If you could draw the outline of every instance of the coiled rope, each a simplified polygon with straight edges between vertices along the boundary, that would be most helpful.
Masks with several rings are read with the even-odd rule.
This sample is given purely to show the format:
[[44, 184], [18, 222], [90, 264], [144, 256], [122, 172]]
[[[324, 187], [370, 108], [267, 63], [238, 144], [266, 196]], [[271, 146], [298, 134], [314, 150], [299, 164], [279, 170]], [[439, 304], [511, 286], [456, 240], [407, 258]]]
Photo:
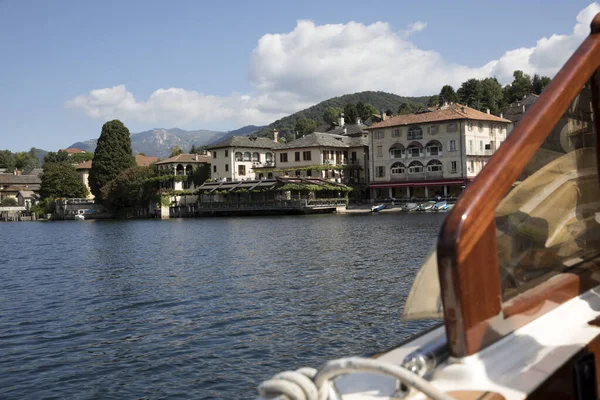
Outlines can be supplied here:
[[432, 400], [453, 400], [453, 398], [444, 393], [418, 375], [402, 367], [392, 364], [373, 359], [353, 357], [330, 361], [318, 372], [311, 368], [303, 368], [296, 371], [287, 371], [276, 375], [271, 379], [264, 382], [257, 388], [262, 399], [275, 400], [334, 400], [337, 396], [332, 384], [332, 380], [344, 374], [359, 372], [379, 373], [393, 377], [407, 387], [411, 387], [425, 394]]

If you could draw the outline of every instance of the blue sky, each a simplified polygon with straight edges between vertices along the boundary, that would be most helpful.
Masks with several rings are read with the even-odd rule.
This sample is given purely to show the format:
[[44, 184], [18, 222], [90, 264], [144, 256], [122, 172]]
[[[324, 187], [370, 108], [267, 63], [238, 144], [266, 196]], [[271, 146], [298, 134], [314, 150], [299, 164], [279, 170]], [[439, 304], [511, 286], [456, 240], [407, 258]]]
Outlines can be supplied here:
[[514, 68], [552, 76], [586, 34], [592, 14], [600, 10], [600, 5], [586, 1], [550, 2], [544, 1], [467, 2], [337, 1], [215, 1], [62, 1], [0, 0], [0, 119], [4, 131], [0, 136], [0, 149], [23, 151], [33, 146], [53, 151], [78, 141], [98, 137], [102, 125], [107, 119], [121, 118], [133, 133], [157, 127], [169, 128], [231, 130], [247, 124], [265, 124], [330, 97], [363, 90], [383, 90], [402, 95], [429, 95], [437, 92], [445, 82], [457, 86], [468, 77], [496, 76], [505, 84]]

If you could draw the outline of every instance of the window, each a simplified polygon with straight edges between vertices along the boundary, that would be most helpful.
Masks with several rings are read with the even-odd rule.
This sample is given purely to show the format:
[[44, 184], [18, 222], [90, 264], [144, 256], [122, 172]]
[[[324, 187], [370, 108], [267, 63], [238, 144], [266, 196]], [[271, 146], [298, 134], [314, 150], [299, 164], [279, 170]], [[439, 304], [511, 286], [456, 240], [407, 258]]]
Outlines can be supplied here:
[[472, 131], [473, 127], [473, 125], [471, 121], [469, 121], [467, 125], [469, 131]]
[[375, 139], [383, 139], [384, 137], [384, 132], [382, 131], [377, 131], [373, 134], [375, 135]]
[[478, 124], [478, 128], [479, 132], [483, 132], [483, 123], [479, 122]]
[[288, 154], [286, 153], [280, 153], [280, 162], [288, 162]]
[[452, 161], [450, 164], [450, 172], [452, 173], [456, 173], [457, 171], [457, 163], [456, 161]]
[[217, 171], [217, 167], [215, 164], [213, 167], [213, 172], [216, 173]]
[[418, 127], [413, 126], [408, 129], [408, 138], [409, 140], [418, 139], [422, 139], [423, 135], [422, 130], [421, 128], [417, 126]]
[[238, 165], [238, 175], [241, 176], [245, 176], [246, 174], [246, 166], [244, 165]]
[[225, 157], [228, 157], [228, 150], [225, 150]]
[[376, 176], [379, 177], [384, 177], [385, 175], [385, 170], [383, 166], [378, 166], [376, 170]]
[[306, 172], [306, 176], [308, 177], [312, 177], [312, 170], [307, 170]]
[[264, 178], [264, 174], [263, 173], [259, 173], [258, 179], [261, 180], [265, 179]]
[[229, 170], [229, 164], [225, 164], [225, 172], [228, 172]]
[[428, 156], [437, 156], [442, 154], [442, 147], [441, 143], [435, 140], [434, 140], [427, 143], [426, 148], [426, 152]]
[[269, 172], [267, 176], [268, 179], [273, 179], [273, 173]]
[[301, 172], [300, 170], [296, 170], [295, 172], [295, 176], [298, 177], [300, 177], [301, 173]]
[[396, 162], [398, 163], [394, 163], [391, 168], [391, 174], [394, 175], [404, 174], [405, 172], [405, 167], [402, 163]]
[[434, 126], [430, 126], [430, 134], [433, 135], [437, 134], [438, 133], [438, 129], [437, 125], [432, 125]]
[[255, 162], [260, 162], [260, 154], [258, 152], [254, 152], [252, 155], [252, 161]]
[[356, 162], [357, 158], [357, 152], [355, 151], [354, 150], [351, 154], [351, 160], [354, 162]]
[[449, 147], [448, 145], [449, 149], [447, 150], [452, 151], [456, 151], [456, 141], [454, 140], [450, 140], [449, 143]]
[[381, 157], [383, 156], [382, 147], [383, 146], [377, 146], [377, 157]]
[[409, 147], [407, 150], [409, 157], [419, 157], [421, 153], [421, 149], [420, 148], [415, 146], [416, 147]]
[[413, 161], [409, 166], [409, 172], [410, 174], [421, 173], [423, 172], [423, 166], [420, 162], [416, 161]]
[[447, 127], [447, 131], [450, 132], [456, 132], [456, 123], [449, 123]]
[[242, 153], [240, 152], [236, 152], [235, 155], [235, 161], [242, 161], [243, 159]]
[[403, 158], [405, 153], [405, 150], [403, 146], [399, 144], [394, 144], [390, 149], [390, 158]]
[[303, 151], [303, 160], [306, 161], [310, 161], [311, 159], [311, 151]]
[[492, 150], [492, 145], [490, 144], [486, 144], [485, 146], [485, 150]]
[[480, 151], [483, 151], [483, 141], [480, 140]]
[[427, 171], [430, 172], [442, 172], [443, 168], [443, 166], [441, 162], [437, 160], [433, 160], [429, 162], [427, 166]]
[[295, 161], [300, 161], [300, 152], [295, 152]]
[[269, 152], [267, 152], [266, 155], [266, 162], [269, 163], [273, 161], [273, 154]]
[[212, 154], [213, 158], [216, 159], [217, 157], [217, 153], [215, 150]]
[[394, 129], [392, 132], [392, 136], [398, 138], [396, 137], [400, 137], [400, 130], [398, 129]]
[[243, 161], [250, 161], [251, 159], [251, 157], [250, 152], [244, 152], [243, 157]]
[[469, 140], [469, 152], [472, 153], [473, 151], [473, 141], [471, 140]]
[[474, 172], [474, 161], [470, 161], [469, 173], [470, 172]]

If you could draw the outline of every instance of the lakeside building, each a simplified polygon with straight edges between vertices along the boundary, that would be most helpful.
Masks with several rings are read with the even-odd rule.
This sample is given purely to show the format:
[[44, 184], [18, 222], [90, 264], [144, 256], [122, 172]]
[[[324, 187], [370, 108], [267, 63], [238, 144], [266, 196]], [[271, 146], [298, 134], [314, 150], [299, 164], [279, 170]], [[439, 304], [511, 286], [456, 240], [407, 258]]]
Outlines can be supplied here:
[[[89, 195], [88, 195], [87, 199], [94, 199], [94, 196], [91, 192], [89, 184], [89, 173], [91, 169], [92, 165], [92, 160], [90, 160], [79, 164], [75, 166], [76, 169], [82, 182], [88, 190]], [[149, 166], [154, 163], [155, 163], [160, 159], [157, 157], [150, 157], [143, 155], [135, 155], [135, 158], [137, 166]]]
[[271, 167], [275, 165], [274, 155], [272, 149], [277, 143], [277, 133], [276, 131], [274, 140], [263, 137], [258, 137], [234, 136], [213, 146], [208, 147], [207, 150], [211, 152], [211, 179], [217, 181], [228, 181], [251, 180], [258, 179], [254, 169], [261, 167]]
[[436, 196], [457, 197], [463, 189], [482, 169], [497, 149], [505, 140], [513, 126], [510, 120], [483, 112], [458, 104], [446, 104], [436, 108], [424, 108], [417, 113], [397, 116], [385, 119], [368, 127], [369, 137], [370, 183], [371, 199], [394, 198], [398, 199], [429, 198]]
[[33, 198], [33, 195], [38, 196], [41, 185], [41, 179], [38, 174], [32, 175], [21, 175], [13, 173], [8, 174], [0, 174], [0, 201], [5, 198], [10, 197], [15, 198], [18, 202], [19, 192], [23, 192], [21, 197], [23, 201], [26, 197]]
[[159, 161], [155, 163], [158, 169], [159, 175], [172, 175], [176, 177], [186, 177], [186, 179], [174, 179], [161, 183], [161, 188], [176, 191], [192, 191], [196, 189], [196, 186], [193, 181], [192, 176], [195, 171], [201, 166], [206, 165], [210, 165], [211, 161], [211, 157], [208, 155], [190, 154], [181, 154]]
[[503, 116], [508, 119], [512, 121], [515, 126], [524, 115], [529, 108], [534, 104], [539, 97], [540, 96], [535, 94], [531, 93], [528, 94], [522, 99], [511, 104], [503, 110]]

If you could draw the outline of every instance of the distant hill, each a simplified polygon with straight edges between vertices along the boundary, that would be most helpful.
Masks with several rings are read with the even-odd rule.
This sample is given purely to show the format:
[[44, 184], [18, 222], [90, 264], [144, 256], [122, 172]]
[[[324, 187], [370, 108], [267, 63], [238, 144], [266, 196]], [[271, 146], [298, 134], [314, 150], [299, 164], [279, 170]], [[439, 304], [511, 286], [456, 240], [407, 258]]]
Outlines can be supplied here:
[[268, 136], [275, 128], [285, 135], [292, 131], [297, 120], [302, 117], [308, 118], [313, 120], [320, 124], [324, 123], [323, 114], [328, 107], [333, 107], [344, 108], [345, 104], [362, 102], [371, 105], [377, 109], [385, 111], [389, 109], [396, 113], [401, 103], [415, 103], [421, 105], [427, 105], [430, 96], [414, 97], [406, 97], [379, 91], [365, 91], [357, 93], [344, 95], [326, 100], [304, 110], [299, 111], [291, 115], [278, 120], [272, 123], [258, 132], [257, 136]]
[[[132, 149], [135, 154], [144, 152], [147, 156], [168, 157], [171, 148], [175, 146], [180, 146], [185, 152], [189, 151], [192, 145], [199, 146], [215, 143], [235, 135], [247, 135], [255, 132], [261, 128], [263, 128], [251, 125], [232, 131], [226, 132], [207, 130], [202, 130], [188, 131], [177, 128], [167, 129], [159, 128], [142, 132], [131, 134]], [[83, 150], [92, 152], [96, 149], [97, 139], [91, 139], [86, 141], [73, 143], [70, 147], [74, 147]]]

